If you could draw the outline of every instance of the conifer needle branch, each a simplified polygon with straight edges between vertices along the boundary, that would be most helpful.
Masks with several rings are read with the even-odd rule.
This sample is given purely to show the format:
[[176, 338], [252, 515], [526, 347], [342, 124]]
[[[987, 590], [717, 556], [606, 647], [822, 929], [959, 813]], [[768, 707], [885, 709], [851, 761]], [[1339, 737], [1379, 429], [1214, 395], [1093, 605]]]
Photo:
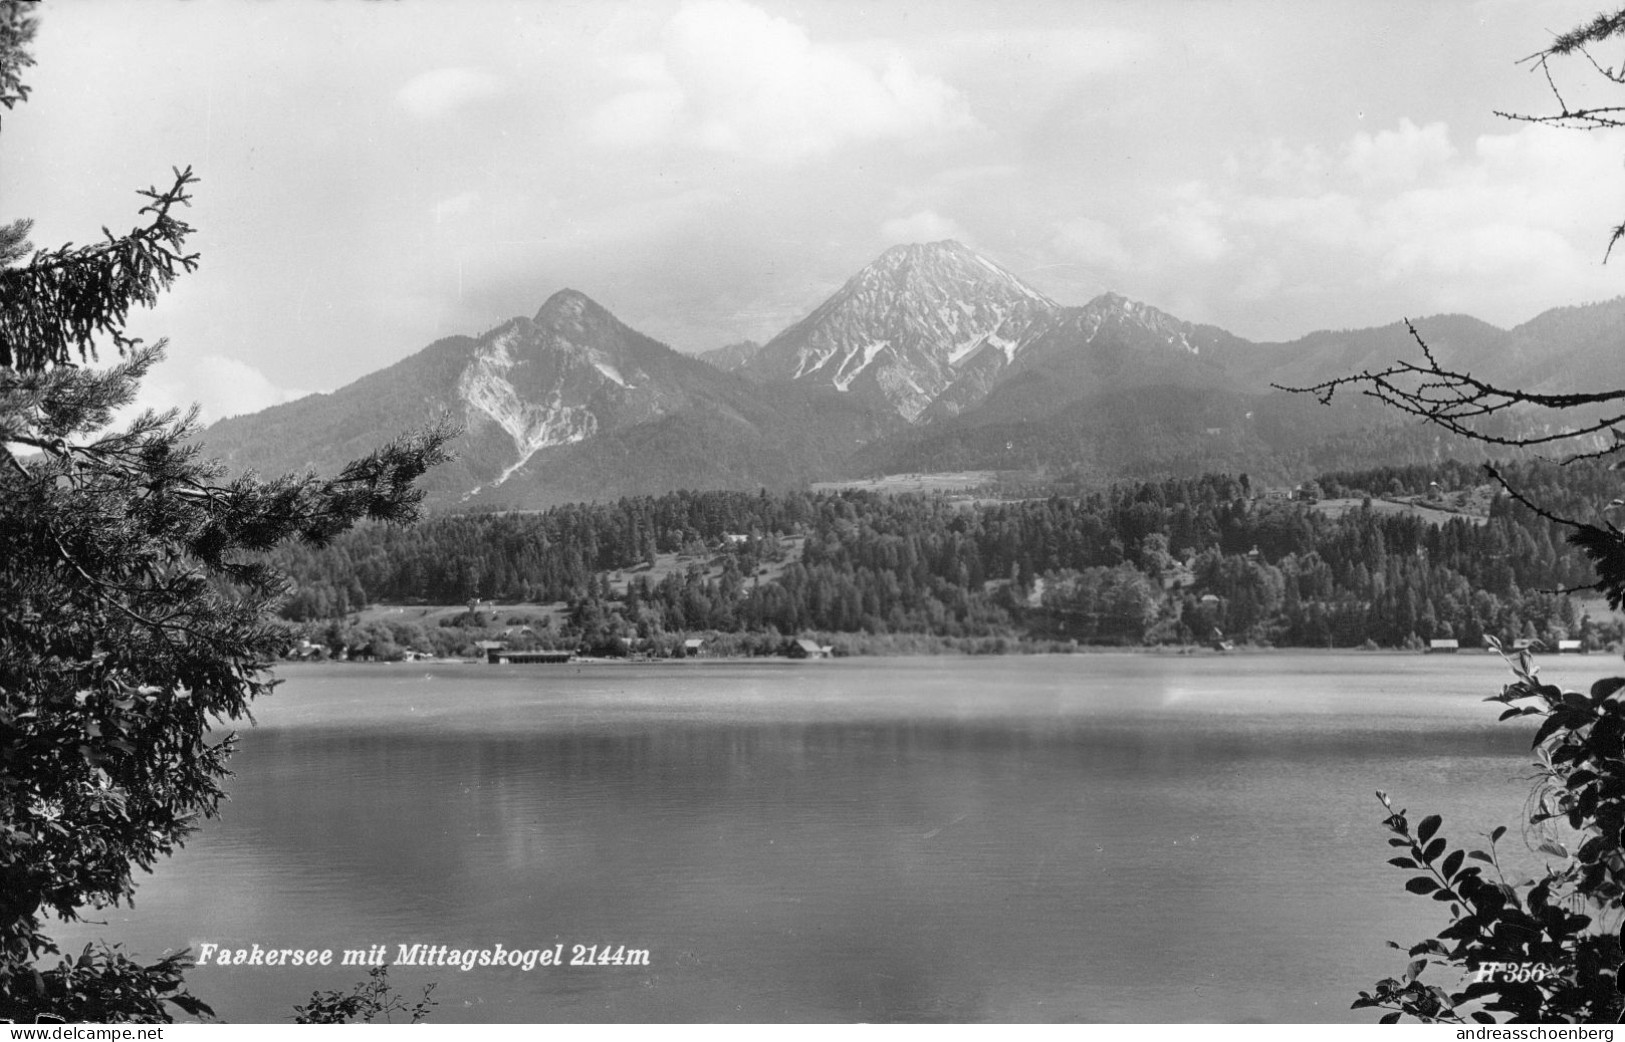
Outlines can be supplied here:
[[199, 255], [184, 251], [184, 241], [194, 229], [171, 214], [176, 206], [190, 205], [189, 187], [198, 181], [190, 168], [174, 170], [175, 181], [167, 190], [147, 189], [139, 193], [151, 201], [138, 212], [152, 217], [148, 224], [119, 239], [108, 232], [106, 242], [76, 248], [70, 243], [54, 251], [39, 251], [28, 264], [0, 270], [0, 366], [30, 371], [71, 364], [76, 352], [81, 362], [96, 359], [95, 338], [107, 337], [123, 355], [140, 343], [122, 333], [132, 305], [152, 306], [179, 274], [196, 270]]

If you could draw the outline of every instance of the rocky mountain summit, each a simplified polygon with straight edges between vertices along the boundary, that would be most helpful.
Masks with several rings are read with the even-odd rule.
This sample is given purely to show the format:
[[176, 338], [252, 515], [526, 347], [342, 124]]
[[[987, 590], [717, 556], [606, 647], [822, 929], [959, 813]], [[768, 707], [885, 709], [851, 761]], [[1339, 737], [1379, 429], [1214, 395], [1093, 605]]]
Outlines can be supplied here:
[[965, 372], [1003, 369], [1062, 311], [1059, 305], [999, 266], [952, 240], [900, 246], [887, 250], [805, 318], [770, 340], [746, 365], [760, 379], [815, 383], [882, 401], [908, 421], [914, 421]]

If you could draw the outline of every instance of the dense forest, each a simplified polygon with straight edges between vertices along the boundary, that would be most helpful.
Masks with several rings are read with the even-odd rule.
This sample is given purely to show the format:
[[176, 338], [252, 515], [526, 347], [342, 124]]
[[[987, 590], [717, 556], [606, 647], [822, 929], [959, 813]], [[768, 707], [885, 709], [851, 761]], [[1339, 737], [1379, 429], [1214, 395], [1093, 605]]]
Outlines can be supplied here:
[[[1420, 497], [1445, 510], [1461, 509], [1488, 478], [1476, 464], [1449, 463], [1324, 474], [1316, 484], [1320, 503], [1269, 497], [1242, 475], [1124, 483], [1087, 495], [979, 502], [963, 496], [842, 493], [685, 492], [524, 513], [451, 514], [410, 529], [378, 526], [350, 533], [325, 549], [289, 548], [280, 561], [295, 583], [282, 612], [330, 645], [344, 643], [344, 618], [369, 603], [428, 604], [564, 602], [567, 614], [542, 642], [606, 652], [695, 632], [759, 636], [741, 646], [764, 650], [795, 634], [927, 635], [947, 639], [1021, 639], [1102, 644], [1192, 643], [1219, 639], [1267, 645], [1413, 647], [1431, 639], [1581, 639], [1594, 648], [1620, 638], [1618, 624], [1593, 618], [1564, 591], [1585, 586], [1593, 574], [1583, 555], [1564, 541], [1564, 529], [1497, 490], [1483, 513], [1430, 514], [1444, 523], [1387, 507], [1385, 498]], [[1509, 484], [1560, 515], [1590, 519], [1614, 496], [1616, 477], [1604, 468], [1516, 462], [1502, 467]], [[442, 652], [469, 635], [429, 635]], [[421, 635], [396, 632], [398, 644], [425, 643]], [[1366, 500], [1330, 511], [1326, 498]], [[680, 567], [654, 567], [678, 554]]]

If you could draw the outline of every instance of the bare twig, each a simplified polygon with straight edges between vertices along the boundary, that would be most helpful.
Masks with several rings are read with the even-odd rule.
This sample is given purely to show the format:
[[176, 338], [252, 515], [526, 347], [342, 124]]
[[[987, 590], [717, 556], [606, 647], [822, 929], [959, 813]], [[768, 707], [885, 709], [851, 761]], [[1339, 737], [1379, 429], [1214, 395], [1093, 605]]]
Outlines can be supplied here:
[[[1337, 391], [1347, 388], [1375, 399], [1399, 411], [1417, 417], [1475, 441], [1512, 448], [1522, 448], [1570, 441], [1613, 429], [1625, 422], [1625, 412], [1550, 433], [1498, 434], [1481, 430], [1475, 422], [1518, 407], [1564, 410], [1625, 401], [1625, 389], [1582, 393], [1549, 393], [1503, 388], [1461, 371], [1444, 368], [1412, 323], [1407, 320], [1406, 327], [1424, 355], [1425, 364], [1399, 360], [1380, 370], [1371, 369], [1304, 387], [1271, 384], [1279, 390], [1315, 395], [1323, 404], [1330, 404]], [[1616, 444], [1599, 455], [1625, 447], [1616, 434]]]

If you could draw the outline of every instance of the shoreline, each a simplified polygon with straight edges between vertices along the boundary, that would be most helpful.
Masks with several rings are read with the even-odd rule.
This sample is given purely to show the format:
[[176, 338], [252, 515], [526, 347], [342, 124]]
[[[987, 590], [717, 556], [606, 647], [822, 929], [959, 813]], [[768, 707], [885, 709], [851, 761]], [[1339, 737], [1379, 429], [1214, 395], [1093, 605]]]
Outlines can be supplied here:
[[[558, 663], [490, 663], [480, 658], [446, 657], [403, 659], [393, 661], [333, 658], [280, 660], [272, 668], [290, 665], [335, 665], [402, 666], [486, 665], [554, 667], [561, 666], [643, 666], [664, 665], [678, 668], [702, 665], [783, 663], [789, 665], [815, 665], [824, 661], [916, 658], [931, 659], [955, 657], [978, 658], [1081, 657], [1109, 655], [1191, 658], [1267, 657], [1277, 655], [1352, 655], [1378, 657], [1485, 658], [1501, 654], [1490, 648], [1466, 648], [1451, 652], [1434, 652], [1427, 649], [1242, 645], [1223, 651], [1203, 646], [1154, 645], [1138, 646], [1081, 645], [1072, 650], [1024, 650], [1018, 647], [996, 652], [978, 652], [948, 647], [934, 650], [885, 650], [826, 656], [821, 659], [798, 659], [783, 655], [719, 654], [690, 657], [639, 657], [577, 656]], [[1535, 651], [1543, 659], [1581, 660], [1602, 659], [1618, 654], [1617, 649], [1575, 652]]]

